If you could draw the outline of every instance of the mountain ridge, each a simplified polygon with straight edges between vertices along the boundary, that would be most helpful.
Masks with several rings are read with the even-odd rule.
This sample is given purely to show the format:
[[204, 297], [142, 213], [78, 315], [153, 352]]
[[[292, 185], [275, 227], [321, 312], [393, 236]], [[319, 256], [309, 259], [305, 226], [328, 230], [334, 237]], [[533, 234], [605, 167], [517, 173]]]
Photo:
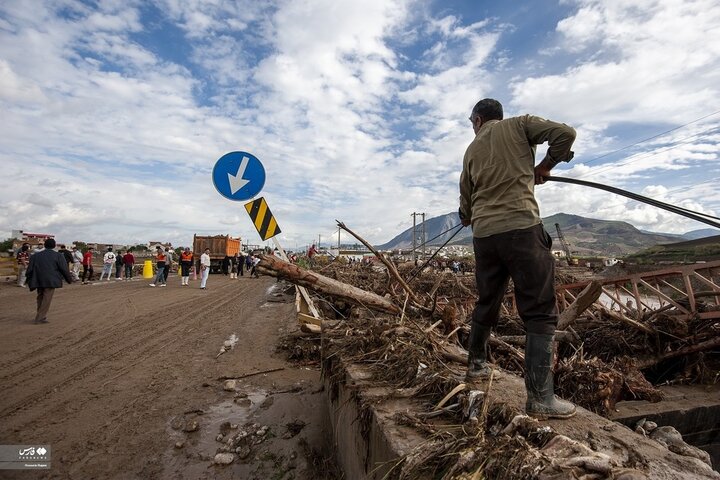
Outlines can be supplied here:
[[[541, 219], [546, 229], [553, 238], [553, 249], [563, 249], [558, 240], [555, 224], [559, 225], [564, 237], [569, 244], [571, 253], [582, 256], [618, 256], [631, 254], [652, 246], [699, 239], [720, 234], [720, 230], [712, 229], [704, 229], [694, 230], [681, 235], [643, 231], [624, 221], [600, 220], [571, 214], [559, 213]], [[459, 233], [455, 231], [460, 222], [456, 212], [451, 212], [446, 214], [428, 219], [425, 223], [425, 238], [429, 240], [428, 246], [440, 246], [457, 233], [447, 245], [472, 245], [472, 232], [470, 228], [462, 228]], [[412, 248], [412, 227], [400, 233], [387, 242], [376, 247], [382, 250], [405, 249]], [[421, 245], [420, 234], [421, 226], [419, 224], [417, 245]]]

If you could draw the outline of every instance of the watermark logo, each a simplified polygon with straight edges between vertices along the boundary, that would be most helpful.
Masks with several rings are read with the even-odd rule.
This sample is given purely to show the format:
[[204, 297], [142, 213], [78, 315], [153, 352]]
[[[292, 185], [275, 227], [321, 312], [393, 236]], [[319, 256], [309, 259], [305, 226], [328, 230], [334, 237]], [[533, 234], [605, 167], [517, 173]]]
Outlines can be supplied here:
[[5, 469], [50, 469], [51, 451], [50, 445], [0, 445], [0, 470]]

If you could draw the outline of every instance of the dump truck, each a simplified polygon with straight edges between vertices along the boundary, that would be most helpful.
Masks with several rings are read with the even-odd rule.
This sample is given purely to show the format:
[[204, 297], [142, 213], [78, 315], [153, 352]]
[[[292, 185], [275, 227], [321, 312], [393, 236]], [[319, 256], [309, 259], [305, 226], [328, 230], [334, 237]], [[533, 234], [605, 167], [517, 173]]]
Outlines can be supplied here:
[[226, 256], [232, 257], [241, 251], [242, 242], [240, 237], [235, 238], [228, 235], [202, 236], [195, 234], [193, 241], [193, 250], [195, 265], [199, 272], [199, 265], [200, 257], [206, 248], [210, 248], [210, 256], [211, 264], [210, 273], [217, 273], [221, 271], [222, 263]]

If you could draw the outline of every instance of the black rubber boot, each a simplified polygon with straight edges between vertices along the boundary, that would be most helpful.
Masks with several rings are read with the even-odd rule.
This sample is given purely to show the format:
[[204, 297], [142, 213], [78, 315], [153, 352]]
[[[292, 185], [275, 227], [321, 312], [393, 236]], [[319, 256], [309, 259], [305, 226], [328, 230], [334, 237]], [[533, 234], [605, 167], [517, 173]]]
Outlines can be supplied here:
[[576, 414], [576, 406], [570, 402], [561, 399], [554, 395], [554, 381], [552, 369], [553, 349], [553, 335], [547, 335], [528, 333], [526, 341], [525, 358], [525, 364], [526, 368], [525, 381], [527, 393], [526, 414], [538, 418], [569, 418]]
[[472, 380], [490, 375], [490, 369], [487, 364], [487, 346], [491, 331], [491, 329], [487, 327], [479, 325], [473, 322], [471, 326], [468, 355], [468, 367], [466, 377], [468, 380]]

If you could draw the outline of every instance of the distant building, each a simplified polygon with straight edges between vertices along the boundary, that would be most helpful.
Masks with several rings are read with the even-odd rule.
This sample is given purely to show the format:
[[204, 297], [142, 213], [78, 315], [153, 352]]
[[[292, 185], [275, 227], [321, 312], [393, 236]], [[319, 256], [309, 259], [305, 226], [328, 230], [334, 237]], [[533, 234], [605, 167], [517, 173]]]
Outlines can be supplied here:
[[16, 251], [21, 248], [24, 243], [30, 244], [31, 250], [38, 247], [42, 249], [46, 239], [50, 238], [54, 238], [54, 234], [33, 233], [25, 232], [22, 230], [12, 230], [13, 244], [13, 251]]
[[151, 241], [147, 243], [148, 247], [148, 248], [151, 252], [155, 250], [157, 246], [159, 246], [163, 249], [168, 248], [173, 249], [172, 244], [171, 242], [164, 243], [164, 242], [155, 241]]

